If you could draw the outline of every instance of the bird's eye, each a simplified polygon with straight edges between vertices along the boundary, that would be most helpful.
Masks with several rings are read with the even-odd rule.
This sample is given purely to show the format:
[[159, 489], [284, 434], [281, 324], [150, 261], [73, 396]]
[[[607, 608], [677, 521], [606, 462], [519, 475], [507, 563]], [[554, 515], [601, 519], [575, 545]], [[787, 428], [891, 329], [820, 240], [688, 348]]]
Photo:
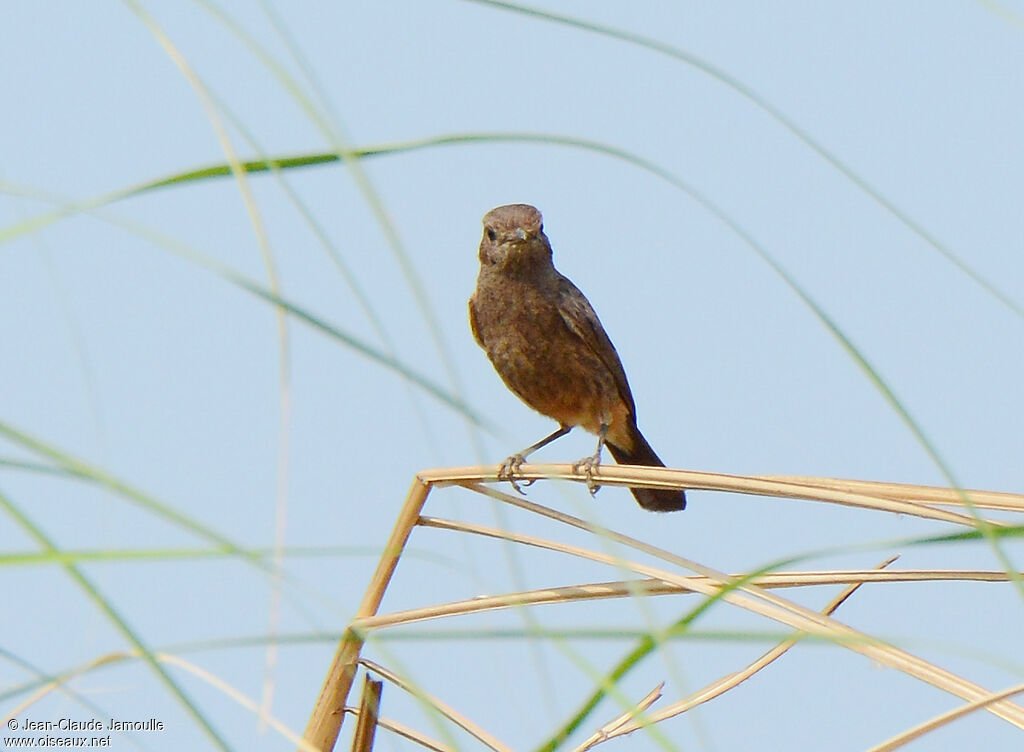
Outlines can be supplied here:
[[495, 241], [497, 236], [496, 232], [492, 227], [485, 228], [485, 233], [490, 241]]

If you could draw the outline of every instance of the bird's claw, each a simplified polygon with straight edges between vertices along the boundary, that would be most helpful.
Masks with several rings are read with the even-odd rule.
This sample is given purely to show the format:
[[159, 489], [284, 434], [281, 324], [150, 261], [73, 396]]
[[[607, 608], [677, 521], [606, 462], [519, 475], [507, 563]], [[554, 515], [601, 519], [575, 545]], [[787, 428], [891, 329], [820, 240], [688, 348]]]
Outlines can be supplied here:
[[601, 487], [594, 479], [594, 474], [598, 470], [600, 463], [600, 457], [598, 453], [594, 455], [584, 458], [573, 464], [573, 472], [580, 472], [584, 474], [587, 487], [591, 496], [595, 496]]
[[526, 486], [531, 486], [535, 480], [517, 481], [515, 476], [520, 473], [520, 467], [525, 461], [523, 454], [516, 454], [509, 457], [500, 464], [497, 476], [499, 480], [507, 480], [518, 493], [525, 496], [526, 494], [519, 485], [521, 483]]

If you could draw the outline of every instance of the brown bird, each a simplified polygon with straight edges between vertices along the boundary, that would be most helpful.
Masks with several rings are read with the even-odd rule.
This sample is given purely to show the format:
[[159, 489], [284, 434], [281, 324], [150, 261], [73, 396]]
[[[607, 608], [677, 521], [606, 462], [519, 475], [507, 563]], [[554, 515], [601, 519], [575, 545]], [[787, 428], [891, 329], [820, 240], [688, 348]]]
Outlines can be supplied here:
[[[579, 426], [598, 436], [597, 452], [575, 464], [586, 472], [592, 494], [597, 490], [591, 475], [599, 464], [602, 446], [607, 445], [617, 463], [665, 467], [638, 429], [634, 402], [619, 356], [585, 295], [553, 266], [551, 246], [543, 230], [541, 213], [531, 205], [515, 204], [494, 208], [483, 217], [484, 232], [479, 249], [480, 270], [475, 291], [469, 302], [470, 325], [477, 343], [483, 348], [507, 387], [530, 407], [560, 423], [558, 430], [502, 463], [499, 476], [509, 480], [518, 491], [514, 476], [528, 455]], [[633, 488], [632, 493], [643, 508], [654, 511], [684, 510], [686, 502], [683, 490]]]

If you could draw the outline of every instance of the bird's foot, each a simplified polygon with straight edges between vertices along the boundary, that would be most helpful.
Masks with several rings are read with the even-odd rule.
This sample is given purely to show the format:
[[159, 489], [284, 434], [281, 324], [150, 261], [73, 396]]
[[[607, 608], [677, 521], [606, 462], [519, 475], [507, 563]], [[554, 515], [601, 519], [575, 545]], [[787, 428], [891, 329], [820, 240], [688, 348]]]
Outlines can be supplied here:
[[598, 452], [591, 456], [584, 458], [573, 464], [573, 468], [574, 472], [582, 472], [585, 477], [588, 490], [591, 496], [595, 496], [601, 487], [594, 479], [594, 475], [597, 471], [600, 465], [600, 453]]
[[518, 493], [525, 496], [526, 494], [519, 485], [531, 486], [535, 480], [521, 481], [517, 481], [515, 476], [520, 474], [520, 467], [525, 461], [525, 457], [521, 454], [516, 454], [507, 458], [500, 464], [497, 476], [499, 480], [507, 480]]

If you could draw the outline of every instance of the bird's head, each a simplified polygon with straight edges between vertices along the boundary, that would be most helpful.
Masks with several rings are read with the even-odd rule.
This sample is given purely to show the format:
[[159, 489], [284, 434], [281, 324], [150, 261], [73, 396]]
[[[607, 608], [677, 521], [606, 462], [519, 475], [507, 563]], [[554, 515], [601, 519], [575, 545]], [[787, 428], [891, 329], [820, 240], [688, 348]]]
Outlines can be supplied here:
[[524, 204], [511, 204], [492, 209], [483, 218], [484, 229], [480, 247], [479, 257], [482, 264], [504, 267], [516, 266], [546, 259], [550, 264], [551, 250], [549, 242], [543, 231], [542, 215], [535, 207]]

